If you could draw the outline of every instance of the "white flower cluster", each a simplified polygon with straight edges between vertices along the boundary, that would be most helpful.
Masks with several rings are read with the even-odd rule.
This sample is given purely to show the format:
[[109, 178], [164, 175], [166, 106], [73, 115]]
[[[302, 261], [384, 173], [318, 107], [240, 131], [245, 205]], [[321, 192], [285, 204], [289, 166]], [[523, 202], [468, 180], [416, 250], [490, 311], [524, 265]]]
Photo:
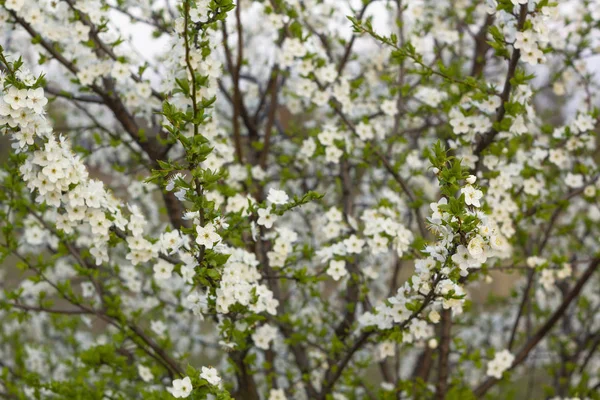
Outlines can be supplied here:
[[194, 315], [198, 316], [203, 320], [203, 315], [208, 309], [208, 298], [206, 294], [197, 292], [193, 292], [186, 296], [186, 297], [182, 303], [186, 308], [191, 310]]
[[161, 243], [153, 244], [143, 236], [145, 227], [147, 223], [138, 206], [130, 206], [131, 216], [127, 227], [132, 234], [132, 236], [127, 237], [127, 243], [129, 248], [129, 252], [126, 257], [134, 266], [139, 264], [148, 262], [154, 259], [158, 256], [158, 249]]
[[487, 364], [487, 375], [493, 377], [497, 379], [501, 379], [503, 373], [511, 367], [513, 362], [515, 358], [511, 352], [507, 350], [503, 350], [496, 353], [494, 359]]
[[294, 62], [296, 58], [300, 58], [306, 55], [308, 51], [304, 44], [298, 39], [294, 38], [288, 38], [283, 44], [279, 53], [278, 58], [280, 65], [285, 68], [291, 66]]
[[[187, 376], [181, 379], [175, 379], [172, 383], [172, 387], [166, 389], [176, 398], [188, 398], [193, 390], [193, 386], [190, 378], [191, 377]], [[202, 367], [200, 375], [199, 374], [200, 378], [205, 380], [211, 385], [220, 387], [221, 383], [221, 378], [218, 374], [218, 372], [215, 368], [211, 367]]]
[[[43, 108], [47, 101], [42, 88], [32, 89], [18, 89], [11, 85], [4, 95], [0, 97], [0, 126], [7, 125], [12, 128], [20, 128], [13, 131], [13, 139], [15, 142], [12, 147], [18, 152], [24, 151], [28, 146], [33, 145], [35, 137], [48, 137], [52, 130], [49, 124], [43, 115]], [[32, 83], [36, 80], [27, 72], [19, 73], [19, 78], [25, 82]]]
[[415, 95], [416, 98], [431, 107], [438, 107], [440, 103], [448, 97], [447, 93], [434, 88], [428, 87], [419, 87]]
[[[410, 281], [399, 288], [395, 296], [390, 298], [375, 307], [375, 313], [367, 312], [360, 317], [361, 326], [375, 326], [379, 329], [389, 329], [395, 324], [402, 324], [409, 320], [414, 313], [407, 308], [407, 304], [415, 300], [422, 300], [422, 297], [427, 295], [432, 291], [431, 281], [435, 274], [434, 269], [438, 263], [432, 257], [415, 261], [415, 272]], [[435, 324], [439, 322], [440, 316], [437, 309], [452, 309], [456, 315], [462, 312], [464, 289], [449, 279], [442, 279], [435, 288], [435, 293], [439, 298], [432, 302], [431, 311], [428, 316], [429, 321]], [[409, 330], [404, 336], [404, 341], [411, 342], [415, 339], [423, 339], [433, 336], [433, 331], [425, 320], [413, 319], [408, 326]], [[454, 297], [444, 299], [450, 292], [454, 292]]]
[[[10, 108], [13, 112], [17, 112], [22, 109], [29, 109], [37, 114], [43, 114], [44, 108], [48, 101], [44, 95], [44, 91], [41, 87], [34, 89], [18, 89], [12, 85], [6, 94], [3, 98], [5, 105], [10, 106]], [[4, 107], [5, 111], [6, 107]]]
[[461, 245], [457, 247], [456, 253], [452, 255], [452, 261], [459, 267], [462, 276], [467, 276], [469, 268], [480, 268], [482, 264], [486, 262], [488, 258], [496, 257], [502, 259], [508, 258], [511, 253], [510, 245], [505, 237], [500, 233], [498, 228], [491, 221], [486, 224], [481, 224], [478, 229], [479, 233], [470, 239], [467, 246]]
[[475, 108], [486, 114], [476, 114], [467, 116], [458, 108], [453, 108], [449, 114], [449, 122], [453, 129], [453, 132], [457, 135], [461, 135], [466, 141], [472, 141], [475, 134], [483, 134], [489, 131], [492, 126], [492, 116], [501, 103], [500, 97], [495, 96], [491, 96], [487, 99], [482, 101], [470, 101], [462, 103], [461, 107], [465, 109]]
[[[532, 29], [516, 33], [514, 45], [515, 49], [519, 49], [521, 53], [521, 57], [523, 61], [532, 65], [536, 65], [547, 61], [543, 51], [550, 41], [549, 28], [550, 15], [541, 13], [531, 18]], [[543, 10], [550, 10], [546, 6]]]
[[382, 254], [388, 250], [389, 242], [389, 238], [391, 238], [396, 251], [399, 257], [402, 257], [409, 249], [414, 237], [411, 231], [407, 229], [404, 225], [397, 221], [397, 215], [393, 210], [387, 207], [380, 207], [377, 209], [368, 209], [363, 212], [360, 219], [365, 223], [364, 235], [370, 237], [367, 243], [373, 255]]
[[[298, 234], [289, 228], [279, 228], [275, 230], [276, 237], [271, 249], [267, 254], [269, 261], [269, 265], [272, 267], [283, 267], [288, 256], [292, 251], [292, 244], [298, 240]], [[268, 236], [272, 237], [273, 235]]]
[[284, 389], [271, 389], [269, 393], [269, 395], [268, 400], [287, 400]]
[[[65, 213], [59, 213], [56, 218], [56, 226], [67, 233], [73, 233], [75, 228], [88, 227], [91, 232], [93, 240], [92, 254], [96, 259], [98, 265], [104, 261], [108, 261], [107, 245], [109, 234], [109, 230], [114, 224], [124, 230], [127, 221], [122, 215], [115, 199], [107, 193], [102, 182], [88, 178], [88, 173], [80, 158], [72, 153], [69, 142], [62, 137], [58, 140], [51, 136], [41, 150], [36, 150], [24, 163], [20, 168], [23, 179], [31, 190], [38, 193], [36, 201], [40, 203], [45, 203], [56, 208], [64, 207]], [[111, 215], [110, 220], [106, 213]]]
[[318, 224], [323, 227], [321, 230], [326, 240], [334, 239], [340, 235], [344, 231], [346, 227], [343, 221], [343, 216], [340, 210], [334, 207], [332, 207], [324, 213], [324, 216], [326, 221], [324, 225]]
[[540, 275], [539, 282], [542, 286], [547, 292], [552, 293], [555, 289], [555, 284], [557, 280], [561, 280], [571, 276], [572, 272], [572, 266], [568, 263], [564, 263], [560, 269], [554, 269], [546, 268], [542, 270]]
[[265, 324], [255, 330], [255, 331], [252, 335], [252, 339], [257, 347], [264, 350], [268, 350], [271, 342], [275, 340], [278, 331], [276, 327], [268, 324]]
[[[42, 89], [17, 89], [11, 86], [0, 100], [0, 114], [3, 118], [0, 123], [16, 128], [13, 133], [17, 149], [22, 150], [33, 144], [36, 136], [46, 141], [38, 149], [31, 153], [20, 168], [20, 172], [29, 189], [37, 194], [36, 201], [66, 211], [56, 215], [56, 227], [68, 234], [74, 233], [76, 228], [80, 233], [91, 232], [92, 243], [90, 252], [95, 258], [98, 265], [108, 260], [107, 246], [110, 228], [114, 225], [123, 230], [127, 226], [135, 235], [127, 241], [131, 244], [132, 253], [127, 256], [135, 264], [147, 261], [157, 255], [153, 246], [141, 236], [145, 219], [135, 207], [131, 208], [132, 216], [129, 222], [123, 216], [119, 207], [119, 202], [106, 191], [102, 182], [89, 178], [87, 170], [81, 159], [72, 152], [70, 142], [62, 136], [55, 138], [43, 115], [43, 107], [47, 102]], [[30, 84], [35, 80], [31, 74], [24, 72], [19, 77]]]
[[113, 76], [117, 78], [121, 78], [121, 74], [117, 74], [117, 72], [123, 72], [123, 68], [116, 68], [125, 64], [119, 63], [114, 63], [108, 60], [95, 63], [83, 68], [77, 73], [77, 77], [82, 85], [86, 86], [93, 84], [95, 80], [102, 76], [107, 75], [114, 71]]
[[[392, 328], [396, 324], [408, 323], [407, 330], [403, 335], [403, 342], [410, 343], [432, 337], [434, 333], [433, 327], [425, 320], [414, 318], [411, 319], [413, 312], [406, 307], [408, 303], [421, 297], [418, 293], [414, 293], [414, 290], [407, 281], [402, 287], [398, 289], [397, 294], [393, 297], [388, 298], [386, 302], [383, 302], [375, 307], [375, 312], [369, 312], [365, 313], [359, 318], [359, 322], [363, 327], [374, 326], [381, 330]], [[439, 313], [437, 319], [432, 318], [431, 322], [439, 322]], [[458, 285], [454, 285], [452, 289], [459, 289]], [[416, 282], [415, 278], [414, 276], [412, 281]]]
[[[395, 296], [376, 306], [373, 313], [367, 312], [360, 317], [361, 326], [375, 326], [379, 329], [389, 329], [395, 324], [407, 323], [408, 332], [404, 336], [404, 340], [409, 342], [415, 339], [424, 339], [433, 335], [433, 331], [424, 319], [410, 311], [406, 305], [415, 300], [421, 300], [433, 290], [436, 297], [431, 303], [431, 311], [428, 316], [430, 322], [435, 323], [439, 321], [438, 309], [452, 309], [455, 314], [461, 314], [466, 292], [460, 285], [448, 278], [454, 265], [459, 268], [461, 276], [467, 276], [470, 269], [480, 268], [491, 257], [505, 258], [510, 256], [510, 246], [505, 237], [500, 234], [496, 225], [481, 212], [467, 211], [478, 218], [480, 222], [475, 230], [464, 235], [468, 240], [467, 246], [460, 244], [454, 249], [454, 241], [458, 233], [451, 230], [449, 224], [455, 217], [439, 208], [448, 204], [448, 200], [443, 198], [430, 205], [432, 214], [429, 220], [434, 231], [440, 235], [438, 242], [427, 246], [424, 251], [430, 254], [429, 258], [422, 259], [415, 261], [415, 272], [410, 281], [400, 288]], [[468, 176], [466, 184], [461, 191], [464, 195], [465, 207], [481, 207], [482, 192], [474, 187], [476, 177]], [[369, 213], [364, 219], [368, 228], [367, 233], [376, 226], [377, 216]], [[438, 282], [434, 288], [431, 284], [437, 277]], [[442, 266], [438, 271], [438, 265]], [[410, 321], [411, 317], [416, 318]]]
[[325, 161], [329, 163], [333, 163], [337, 164], [343, 154], [343, 150], [337, 146], [336, 141], [346, 140], [349, 136], [348, 132], [340, 132], [336, 126], [332, 124], [326, 124], [323, 128], [322, 132], [318, 134], [317, 138], [321, 145], [325, 146]]
[[[549, 399], [550, 400], [583, 400], [579, 397], [564, 397], [556, 396]], [[583, 399], [586, 400], [587, 400], [587, 398]]]
[[276, 315], [277, 309], [279, 302], [273, 297], [273, 293], [263, 284], [259, 284], [262, 275], [258, 272], [257, 267], [259, 263], [255, 255], [239, 248], [230, 248], [223, 245], [219, 250], [225, 254], [231, 254], [224, 266], [220, 286], [216, 291], [216, 311], [223, 314], [229, 313], [229, 308], [235, 304], [246, 306], [254, 313], [266, 312], [272, 315]]

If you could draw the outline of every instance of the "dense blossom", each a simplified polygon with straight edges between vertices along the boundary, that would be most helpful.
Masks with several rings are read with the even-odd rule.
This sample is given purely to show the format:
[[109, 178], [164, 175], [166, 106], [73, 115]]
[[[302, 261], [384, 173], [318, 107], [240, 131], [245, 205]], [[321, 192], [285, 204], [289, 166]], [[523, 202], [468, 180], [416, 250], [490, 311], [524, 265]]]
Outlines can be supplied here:
[[0, 174], [0, 255], [3, 292], [0, 296], [0, 398], [91, 398], [298, 399], [497, 398], [543, 373], [545, 388], [530, 395], [554, 399], [596, 398], [600, 382], [598, 266], [600, 262], [600, 189], [597, 134], [599, 129], [597, 55], [600, 44], [600, 2], [571, 0], [557, 4], [543, 0], [437, 1], [280, 1], [180, 0], [154, 1], [68, 0], [48, 1], [0, 0], [0, 24], [10, 32], [0, 49], [0, 147], [8, 153]]

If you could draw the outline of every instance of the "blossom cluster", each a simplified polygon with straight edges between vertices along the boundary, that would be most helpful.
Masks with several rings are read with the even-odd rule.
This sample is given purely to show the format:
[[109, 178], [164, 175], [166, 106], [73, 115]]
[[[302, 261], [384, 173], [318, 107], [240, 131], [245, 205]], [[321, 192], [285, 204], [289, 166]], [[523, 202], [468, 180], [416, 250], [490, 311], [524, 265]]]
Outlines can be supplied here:
[[493, 360], [489, 361], [487, 365], [487, 375], [500, 379], [503, 373], [511, 367], [513, 362], [515, 358], [508, 350], [503, 350], [496, 353]]
[[0, 24], [11, 30], [0, 51], [0, 139], [13, 142], [0, 174], [0, 327], [2, 366], [8, 379], [0, 379], [0, 392], [8, 397], [82, 398], [93, 394], [99, 398], [298, 399], [501, 397], [516, 371], [548, 374], [547, 396], [593, 397], [599, 381], [591, 372], [600, 368], [596, 337], [600, 300], [597, 291], [600, 244], [600, 172], [597, 147], [599, 81], [593, 70], [600, 37], [599, 1], [489, 0], [382, 2], [284, 1], [179, 0], [162, 2], [123, 0], [5, 1], [0, 3]]

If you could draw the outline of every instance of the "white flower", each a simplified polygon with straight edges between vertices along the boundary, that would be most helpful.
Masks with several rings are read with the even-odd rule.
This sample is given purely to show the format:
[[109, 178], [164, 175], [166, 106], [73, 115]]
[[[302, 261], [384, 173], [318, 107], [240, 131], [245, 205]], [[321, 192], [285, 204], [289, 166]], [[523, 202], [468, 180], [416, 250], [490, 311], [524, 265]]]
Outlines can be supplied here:
[[430, 207], [433, 212], [430, 218], [430, 221], [435, 224], [437, 224], [441, 223], [442, 219], [443, 212], [439, 210], [439, 205], [444, 205], [444, 206], [448, 204], [448, 201], [446, 197], [442, 197], [437, 203], [430, 203]]
[[325, 150], [325, 160], [329, 163], [339, 164], [339, 160], [343, 154], [343, 151], [335, 146], [336, 145], [330, 145], [332, 146], [327, 146]]
[[149, 83], [147, 82], [141, 82], [136, 84], [136, 90], [138, 95], [144, 99], [148, 99], [151, 95], [152, 93], [152, 89]]
[[271, 188], [268, 193], [267, 200], [271, 203], [276, 204], [280, 204], [280, 205], [288, 203], [289, 199], [289, 197], [284, 191]]
[[196, 243], [202, 246], [204, 246], [208, 249], [212, 249], [214, 245], [220, 241], [221, 239], [220, 235], [216, 231], [214, 225], [211, 223], [209, 223], [203, 227], [198, 225], [196, 228], [197, 234]]
[[509, 130], [513, 135], [518, 136], [522, 135], [528, 132], [527, 125], [526, 127], [525, 121], [522, 115], [518, 115], [513, 121], [511, 126]]
[[162, 252], [166, 254], [172, 254], [176, 252], [180, 247], [184, 245], [185, 241], [181, 236], [179, 230], [172, 230], [174, 231], [162, 233], [159, 240], [160, 247]]
[[490, 244], [490, 246], [493, 250], [502, 251], [507, 251], [510, 247], [508, 242], [504, 236], [497, 234], [496, 235], [492, 235], [489, 240]]
[[154, 278], [157, 280], [165, 280], [171, 278], [174, 267], [172, 264], [160, 258], [153, 268], [154, 274]]
[[386, 100], [381, 103], [381, 109], [384, 113], [385, 114], [391, 117], [395, 116], [398, 112], [396, 101], [392, 100]]
[[485, 242], [481, 236], [477, 235], [469, 241], [467, 248], [470, 256], [476, 260], [482, 263], [487, 259], [487, 255], [485, 253], [486, 246]]
[[113, 66], [111, 73], [112, 76], [117, 80], [122, 80], [129, 76], [130, 74], [128, 65], [120, 62], [116, 62]]
[[476, 189], [471, 185], [466, 185], [465, 187], [461, 189], [461, 191], [465, 196], [465, 203], [468, 205], [472, 205], [476, 207], [481, 207], [481, 205], [479, 201], [482, 197], [483, 195], [482, 191]]
[[534, 31], [530, 30], [522, 32], [517, 32], [515, 35], [515, 42], [514, 46], [516, 49], [520, 49], [525, 51], [529, 50], [533, 48], [537, 48], [536, 39], [536, 35]]
[[374, 135], [372, 127], [368, 124], [363, 123], [365, 122], [361, 122], [355, 128], [356, 132], [360, 139], [364, 141], [368, 140], [373, 139]]
[[86, 297], [91, 297], [95, 294], [95, 290], [94, 285], [92, 282], [82, 282], [81, 284], [82, 292], [82, 296], [88, 298]]
[[554, 286], [556, 279], [556, 277], [554, 271], [549, 269], [545, 269], [541, 271], [541, 275], [539, 279], [539, 283], [543, 286], [546, 291], [551, 292]]
[[200, 379], [205, 379], [209, 384], [214, 385], [218, 385], [221, 381], [221, 379], [216, 369], [211, 367], [202, 367], [202, 371], [200, 375]]
[[154, 377], [150, 369], [144, 365], [138, 364], [138, 373], [141, 379], [145, 382], [150, 382]]
[[351, 235], [351, 236], [343, 241], [344, 246], [346, 247], [346, 251], [349, 253], [360, 254], [362, 251], [362, 247], [364, 246], [365, 242], [364, 240], [360, 239], [355, 235]]
[[168, 191], [173, 191], [177, 182], [178, 179], [182, 179], [183, 177], [184, 176], [180, 173], [175, 173], [177, 174], [172, 175], [167, 182], [167, 184], [165, 188]]
[[263, 226], [268, 229], [270, 229], [277, 218], [276, 216], [271, 214], [269, 209], [265, 209], [261, 208], [257, 210], [257, 211], [259, 218], [258, 218], [256, 223], [259, 225]]
[[580, 174], [576, 174], [568, 173], [565, 178], [565, 184], [569, 187], [574, 188], [578, 188], [583, 186], [584, 185], [583, 176]]
[[172, 395], [176, 398], [187, 398], [191, 394], [192, 388], [191, 379], [187, 376], [182, 379], [177, 379], [172, 382], [173, 386], [171, 390]]
[[9, 105], [13, 110], [17, 110], [23, 107], [27, 107], [27, 89], [22, 89], [20, 90], [13, 86], [11, 86], [8, 90], [7, 94], [3, 98], [4, 102]]
[[43, 108], [48, 102], [47, 98], [45, 98], [43, 89], [42, 87], [35, 89], [29, 89], [27, 92], [27, 107], [33, 109], [35, 113], [39, 114], [43, 114]]
[[20, 11], [23, 6], [24, 6], [25, 0], [7, 0], [4, 5], [8, 10], [11, 10], [16, 12]]
[[337, 281], [348, 273], [345, 266], [346, 265], [345, 261], [341, 260], [334, 260], [332, 261], [331, 261], [328, 269], [327, 270], [327, 274], [331, 276], [335, 281]]
[[269, 393], [269, 395], [268, 400], [287, 400], [287, 398], [283, 389], [271, 389]]
[[536, 65], [542, 63], [546, 60], [545, 56], [542, 50], [541, 50], [536, 47], [531, 47], [521, 52], [521, 58], [523, 61], [532, 65]]
[[579, 114], [573, 124], [573, 131], [584, 132], [591, 130], [593, 130], [595, 125], [595, 121], [593, 117], [591, 115], [587, 114]]
[[432, 310], [429, 314], [428, 316], [430, 321], [435, 324], [437, 324], [440, 320], [441, 317], [438, 311], [434, 310]]
[[468, 118], [466, 117], [459, 111], [455, 113], [451, 113], [452, 118], [449, 120], [450, 124], [453, 128], [453, 132], [458, 135], [459, 134], [467, 134], [470, 130], [470, 123]]
[[413, 337], [418, 340], [424, 338], [431, 336], [433, 333], [433, 331], [426, 321], [414, 319], [409, 326], [409, 330]]
[[378, 358], [380, 360], [382, 360], [390, 356], [394, 356], [395, 354], [395, 350], [396, 346], [395, 342], [390, 340], [387, 340], [380, 343], [377, 348]]
[[151, 329], [155, 334], [159, 336], [163, 336], [165, 333], [167, 329], [167, 327], [162, 321], [158, 320], [152, 320], [150, 324], [151, 328]]

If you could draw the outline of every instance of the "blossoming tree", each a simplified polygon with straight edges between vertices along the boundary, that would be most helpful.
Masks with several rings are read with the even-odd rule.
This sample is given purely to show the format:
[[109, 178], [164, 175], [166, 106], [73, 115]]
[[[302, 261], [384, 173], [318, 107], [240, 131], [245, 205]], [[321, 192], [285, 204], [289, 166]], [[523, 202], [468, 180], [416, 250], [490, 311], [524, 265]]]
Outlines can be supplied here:
[[[593, 70], [594, 54], [600, 50], [600, 1], [574, 0], [555, 3], [544, 0], [364, 0], [360, 1], [228, 0], [0, 0], [0, 24], [4, 30], [0, 52], [0, 130], [11, 151], [0, 172], [0, 259], [2, 263], [0, 306], [0, 397], [10, 399], [359, 399], [600, 398], [599, 196], [597, 78]], [[473, 302], [473, 293], [488, 289], [501, 274], [512, 277], [511, 294]], [[126, 23], [134, 32], [151, 31], [153, 37], [140, 47], [122, 31]]]

